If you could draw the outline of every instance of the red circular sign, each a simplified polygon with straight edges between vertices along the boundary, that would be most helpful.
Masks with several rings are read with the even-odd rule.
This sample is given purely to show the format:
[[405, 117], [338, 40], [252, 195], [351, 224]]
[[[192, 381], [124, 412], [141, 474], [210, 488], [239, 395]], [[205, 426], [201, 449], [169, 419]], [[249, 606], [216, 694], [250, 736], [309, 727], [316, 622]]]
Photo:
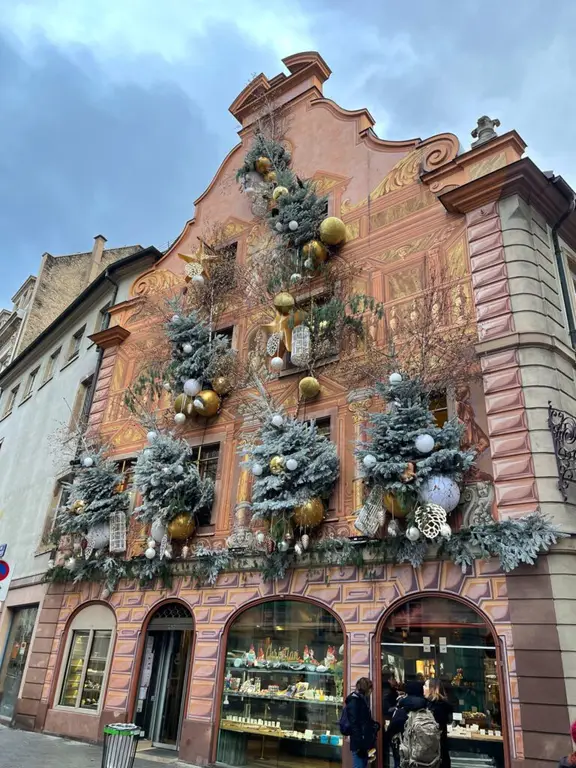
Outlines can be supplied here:
[[0, 581], [1, 581], [5, 580], [8, 576], [10, 572], [10, 568], [7, 562], [3, 560], [0, 560]]

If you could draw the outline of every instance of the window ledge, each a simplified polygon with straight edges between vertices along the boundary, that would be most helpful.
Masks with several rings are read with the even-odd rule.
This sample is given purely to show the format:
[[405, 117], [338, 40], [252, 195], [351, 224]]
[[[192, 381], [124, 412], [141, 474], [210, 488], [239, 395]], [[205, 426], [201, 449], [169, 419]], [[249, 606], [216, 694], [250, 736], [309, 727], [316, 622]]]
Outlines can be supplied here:
[[51, 381], [52, 381], [54, 377], [53, 375], [43, 381], [39, 386], [38, 389], [39, 390], [41, 389]]
[[199, 526], [196, 533], [197, 537], [213, 537], [215, 533], [215, 524]]
[[[305, 367], [290, 367], [284, 369], [278, 373], [278, 377], [281, 378], [293, 375], [300, 375], [303, 373], [308, 373], [308, 368], [304, 366]], [[316, 363], [314, 367], [316, 369], [322, 368], [330, 364], [337, 362], [340, 358], [338, 354], [326, 358]]]
[[80, 354], [76, 354], [66, 362], [60, 369], [60, 371], [61, 371], [65, 370], [68, 366], [77, 360]]
[[11, 414], [13, 409], [12, 409], [6, 413], [1, 417], [0, 418], [0, 422], [8, 418]]
[[89, 716], [96, 717], [100, 717], [101, 713], [100, 709], [96, 711], [84, 709], [79, 707], [70, 707], [63, 705], [55, 705], [54, 709], [64, 712], [76, 713]]
[[21, 400], [21, 401], [18, 406], [19, 407], [20, 407], [25, 403], [32, 398], [33, 394], [33, 392], [31, 392], [31, 393]]

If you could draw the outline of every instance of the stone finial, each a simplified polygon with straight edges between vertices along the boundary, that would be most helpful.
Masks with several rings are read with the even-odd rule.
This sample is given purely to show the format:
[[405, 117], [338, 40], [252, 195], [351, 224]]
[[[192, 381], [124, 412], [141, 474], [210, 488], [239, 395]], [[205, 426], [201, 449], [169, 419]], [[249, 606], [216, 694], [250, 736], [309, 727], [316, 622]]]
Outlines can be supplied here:
[[478, 119], [476, 128], [471, 132], [471, 136], [477, 140], [471, 144], [472, 149], [489, 141], [498, 135], [494, 129], [500, 126], [500, 121], [497, 119], [492, 119], [487, 116], [483, 116]]

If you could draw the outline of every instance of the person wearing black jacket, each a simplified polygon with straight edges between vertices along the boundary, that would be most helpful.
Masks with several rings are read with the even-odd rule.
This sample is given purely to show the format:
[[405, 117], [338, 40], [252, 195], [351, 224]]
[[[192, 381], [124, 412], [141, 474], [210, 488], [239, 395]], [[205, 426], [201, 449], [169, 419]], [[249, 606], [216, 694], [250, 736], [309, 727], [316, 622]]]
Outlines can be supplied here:
[[428, 706], [440, 728], [440, 739], [441, 757], [440, 768], [451, 768], [451, 762], [449, 752], [447, 726], [452, 723], [453, 715], [453, 708], [447, 699], [441, 681], [437, 679], [428, 679], [424, 686], [424, 695], [428, 703]]
[[380, 727], [378, 723], [373, 720], [370, 709], [369, 698], [373, 688], [372, 682], [367, 678], [360, 678], [357, 683], [355, 691], [346, 698], [346, 709], [349, 725], [350, 747], [353, 759], [353, 768], [366, 768], [368, 763], [368, 753], [375, 747], [377, 735]]

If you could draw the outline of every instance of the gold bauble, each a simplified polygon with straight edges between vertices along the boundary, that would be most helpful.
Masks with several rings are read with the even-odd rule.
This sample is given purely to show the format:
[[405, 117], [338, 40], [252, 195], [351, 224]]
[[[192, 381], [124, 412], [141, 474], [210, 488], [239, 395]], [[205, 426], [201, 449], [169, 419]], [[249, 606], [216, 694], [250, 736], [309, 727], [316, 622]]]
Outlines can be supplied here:
[[269, 467], [272, 474], [277, 475], [284, 471], [285, 463], [285, 459], [281, 456], [274, 456], [269, 463]]
[[320, 225], [319, 232], [322, 242], [328, 245], [338, 245], [344, 242], [346, 238], [346, 228], [344, 222], [340, 219], [336, 217], [329, 217], [324, 219]]
[[281, 196], [289, 193], [289, 189], [284, 186], [280, 185], [276, 186], [272, 193], [272, 197], [274, 201], [278, 200]]
[[403, 518], [407, 516], [409, 509], [401, 503], [397, 496], [391, 493], [386, 493], [383, 498], [383, 502], [386, 509], [388, 511], [396, 518]]
[[195, 531], [195, 520], [186, 514], [179, 514], [167, 525], [167, 532], [170, 538], [179, 541], [187, 540]]
[[180, 394], [175, 398], [174, 405], [174, 413], [184, 413], [187, 417], [191, 416], [194, 412], [193, 402], [194, 398], [185, 394]]
[[302, 528], [314, 528], [322, 523], [324, 516], [324, 506], [320, 498], [316, 497], [295, 508], [293, 519], [296, 526]]
[[229, 377], [225, 376], [216, 377], [212, 382], [211, 381], [213, 390], [219, 395], [224, 395], [228, 393], [232, 388], [232, 382]]
[[264, 175], [271, 171], [272, 167], [272, 162], [268, 157], [262, 156], [257, 159], [255, 163], [255, 169], [259, 174]]
[[194, 402], [200, 400], [203, 406], [194, 405], [195, 412], [204, 417], [211, 417], [217, 414], [221, 404], [221, 400], [218, 394], [212, 390], [204, 390], [195, 395]]
[[313, 398], [319, 394], [320, 390], [320, 383], [315, 377], [311, 376], [307, 376], [302, 379], [299, 383], [299, 391], [301, 396], [305, 399], [309, 399]]
[[292, 310], [295, 304], [294, 297], [290, 293], [286, 292], [279, 292], [274, 298], [274, 306], [280, 313], [284, 315], [288, 315]]
[[73, 515], [77, 515], [84, 511], [86, 504], [85, 500], [78, 500], [74, 502], [69, 511]]
[[302, 252], [305, 259], [311, 259], [314, 264], [325, 262], [328, 256], [328, 252], [323, 243], [317, 240], [312, 240], [303, 245]]
[[277, 175], [275, 171], [269, 171], [269, 172], [265, 174], [264, 179], [265, 182], [271, 183], [275, 183], [277, 179]]

